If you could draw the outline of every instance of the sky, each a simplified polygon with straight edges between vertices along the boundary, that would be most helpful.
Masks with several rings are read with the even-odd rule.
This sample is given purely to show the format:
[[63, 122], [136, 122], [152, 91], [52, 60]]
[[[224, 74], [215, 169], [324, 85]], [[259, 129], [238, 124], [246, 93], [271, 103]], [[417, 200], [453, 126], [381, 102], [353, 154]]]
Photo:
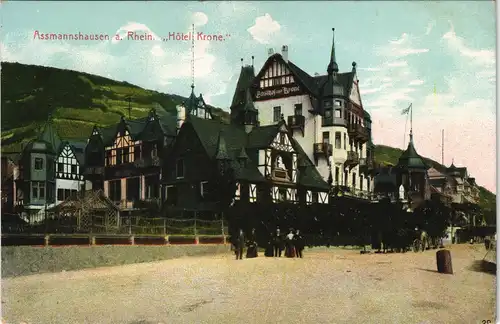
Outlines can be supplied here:
[[[363, 107], [372, 115], [373, 123], [372, 131], [375, 144], [405, 148], [408, 142], [409, 121], [400, 111], [412, 104], [414, 143], [419, 154], [441, 162], [441, 130], [444, 129], [444, 163], [467, 167], [479, 184], [496, 193], [496, 95], [495, 47], [496, 41], [495, 5], [492, 1], [392, 2], [271, 2], [91, 2], [15, 2], [5, 1], [0, 4], [2, 25], [0, 51], [2, 61], [49, 66], [96, 74], [162, 92], [188, 96], [192, 80], [191, 57], [191, 41], [167, 39], [170, 33], [189, 33], [194, 23], [196, 33], [220, 36], [215, 40], [196, 40], [194, 47], [195, 93], [202, 93], [207, 103], [228, 110], [240, 71], [242, 57], [245, 64], [250, 64], [254, 55], [257, 73], [266, 60], [269, 47], [279, 52], [283, 44], [289, 46], [289, 59], [311, 75], [326, 73], [332, 39], [331, 28], [335, 28], [336, 53], [340, 72], [350, 72], [352, 62], [356, 61]], [[43, 40], [36, 36], [44, 33], [108, 35], [109, 40]], [[127, 32], [153, 35], [155, 40], [127, 40]]]

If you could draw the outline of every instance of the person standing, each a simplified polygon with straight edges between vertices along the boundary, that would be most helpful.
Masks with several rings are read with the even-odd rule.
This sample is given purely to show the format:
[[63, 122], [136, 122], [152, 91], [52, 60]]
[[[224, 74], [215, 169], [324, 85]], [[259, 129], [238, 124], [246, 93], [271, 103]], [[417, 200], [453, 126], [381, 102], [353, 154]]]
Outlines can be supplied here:
[[290, 230], [286, 237], [286, 247], [285, 256], [291, 258], [295, 256], [293, 242], [294, 244], [294, 238], [293, 229], [290, 229]]
[[279, 226], [277, 226], [273, 239], [274, 255], [274, 257], [281, 257], [282, 251], [281, 243], [282, 244], [281, 238], [281, 234]]
[[254, 258], [258, 256], [256, 237], [255, 228], [252, 229], [247, 241], [247, 249], [246, 258]]
[[299, 230], [296, 230], [296, 232], [294, 236], [294, 244], [296, 252], [296, 257], [302, 258], [303, 256], [302, 252], [303, 252], [305, 244], [304, 239], [302, 235]]
[[241, 260], [242, 259], [245, 241], [245, 238], [244, 233], [242, 229], [240, 229], [238, 235], [236, 239], [235, 246], [236, 259], [239, 260], [237, 259]]

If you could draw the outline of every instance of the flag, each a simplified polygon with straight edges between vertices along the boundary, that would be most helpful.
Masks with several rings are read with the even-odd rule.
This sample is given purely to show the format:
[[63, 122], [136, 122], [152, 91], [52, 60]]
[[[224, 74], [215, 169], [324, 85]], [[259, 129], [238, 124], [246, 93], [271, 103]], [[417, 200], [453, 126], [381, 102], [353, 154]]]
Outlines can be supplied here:
[[403, 115], [404, 115], [409, 113], [412, 106], [412, 105], [411, 103], [409, 107], [402, 110], [401, 113]]

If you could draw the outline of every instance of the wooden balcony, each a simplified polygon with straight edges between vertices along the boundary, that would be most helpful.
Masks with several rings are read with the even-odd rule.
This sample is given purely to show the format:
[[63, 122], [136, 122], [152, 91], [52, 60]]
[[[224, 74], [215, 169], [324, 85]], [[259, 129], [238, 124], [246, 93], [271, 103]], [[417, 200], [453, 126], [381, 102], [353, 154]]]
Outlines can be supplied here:
[[374, 164], [372, 159], [366, 158], [360, 158], [359, 160], [360, 172], [364, 173], [368, 173], [374, 170]]
[[315, 143], [314, 146], [314, 155], [316, 158], [321, 156], [326, 157], [332, 156], [333, 150], [333, 145], [328, 143]]
[[89, 166], [84, 168], [84, 175], [90, 176], [95, 175], [103, 175], [104, 173], [105, 168], [103, 166], [99, 166], [91, 167], [93, 166]]
[[138, 168], [144, 168], [155, 167], [159, 167], [161, 164], [160, 158], [156, 156], [154, 157], [145, 157], [138, 159], [134, 161], [134, 166]]
[[302, 115], [290, 115], [292, 116], [288, 116], [288, 125], [292, 130], [300, 130], [304, 136], [305, 121], [305, 117]]
[[347, 154], [347, 158], [345, 164], [351, 168], [359, 164], [359, 155], [357, 152], [353, 151], [348, 151]]
[[359, 124], [349, 124], [348, 127], [348, 133], [349, 137], [355, 139], [360, 142], [363, 143], [367, 142], [369, 139], [369, 134], [367, 128]]

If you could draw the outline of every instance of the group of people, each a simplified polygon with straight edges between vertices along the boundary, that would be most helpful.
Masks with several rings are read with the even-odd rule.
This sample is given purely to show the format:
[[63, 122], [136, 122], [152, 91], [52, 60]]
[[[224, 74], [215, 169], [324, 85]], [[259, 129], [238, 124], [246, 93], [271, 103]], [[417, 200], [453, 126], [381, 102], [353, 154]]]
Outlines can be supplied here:
[[[299, 230], [290, 229], [287, 235], [282, 235], [280, 228], [278, 226], [273, 234], [270, 235], [265, 251], [265, 257], [281, 257], [284, 250], [285, 254], [285, 257], [293, 258], [294, 257], [302, 258], [305, 245], [304, 237], [302, 235]], [[243, 258], [244, 248], [246, 245], [247, 249], [246, 258], [254, 258], [258, 256], [258, 245], [257, 243], [255, 229], [253, 229], [248, 237], [245, 237], [244, 231], [240, 228], [238, 235], [233, 240], [233, 244], [237, 260], [241, 260]]]

